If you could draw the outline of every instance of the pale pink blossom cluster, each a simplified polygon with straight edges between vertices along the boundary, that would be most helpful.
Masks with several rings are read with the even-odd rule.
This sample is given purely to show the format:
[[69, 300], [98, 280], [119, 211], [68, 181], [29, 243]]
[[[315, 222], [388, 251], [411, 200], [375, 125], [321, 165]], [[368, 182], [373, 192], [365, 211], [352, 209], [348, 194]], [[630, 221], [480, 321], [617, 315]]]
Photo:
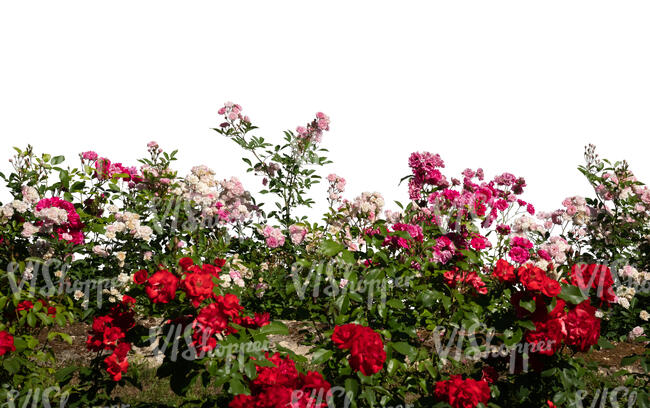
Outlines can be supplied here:
[[328, 192], [328, 197], [331, 202], [335, 202], [341, 200], [341, 195], [345, 190], [346, 182], [344, 178], [339, 176], [335, 174], [330, 174], [326, 177], [329, 183]]
[[512, 236], [526, 236], [527, 233], [532, 232], [537, 232], [543, 234], [548, 230], [542, 225], [537, 223], [535, 219], [527, 215], [522, 215], [521, 217], [517, 218], [514, 222], [512, 226]]
[[173, 192], [192, 202], [198, 204], [201, 208], [201, 212], [204, 217], [218, 217], [219, 222], [223, 223], [230, 222], [241, 222], [251, 217], [253, 212], [257, 208], [253, 205], [250, 193], [245, 190], [241, 182], [235, 177], [225, 180], [218, 181], [214, 178], [215, 172], [204, 165], [193, 167], [190, 173]]
[[39, 232], [40, 228], [40, 227], [36, 226], [31, 223], [27, 222], [26, 221], [23, 225], [23, 230], [21, 233], [22, 237], [28, 238]]
[[132, 212], [119, 212], [114, 215], [116, 221], [106, 226], [106, 237], [112, 240], [116, 238], [116, 233], [128, 233], [137, 238], [145, 241], [149, 241], [153, 232], [152, 228], [145, 225], [141, 225], [140, 215]]
[[549, 240], [541, 245], [540, 249], [546, 252], [551, 258], [555, 265], [560, 265], [566, 263], [567, 259], [567, 254], [571, 249], [571, 247], [565, 239], [559, 236], [552, 236]]
[[367, 218], [372, 223], [381, 212], [384, 205], [384, 200], [381, 194], [377, 192], [370, 193], [368, 192], [363, 192], [360, 196], [356, 197], [351, 204], [350, 212], [352, 217], [361, 218]]
[[294, 224], [289, 227], [289, 235], [293, 244], [298, 245], [300, 245], [304, 240], [307, 233], [307, 229], [305, 227], [295, 224]]
[[54, 225], [62, 225], [68, 222], [68, 213], [65, 209], [56, 207], [46, 207], [35, 211], [35, 216], [43, 221], [43, 225], [47, 227]]
[[39, 193], [38, 192], [34, 187], [28, 186], [24, 186], [22, 187], [22, 191], [23, 201], [24, 201], [30, 204], [36, 204], [40, 199]]
[[159, 144], [155, 141], [151, 141], [147, 143], [147, 149], [150, 154], [155, 155], [161, 153], [162, 153], [163, 149], [159, 147]]
[[256, 207], [253, 205], [251, 196], [249, 192], [245, 190], [239, 179], [232, 176], [229, 180], [223, 180], [219, 182], [221, 190], [218, 194], [216, 206], [220, 220], [224, 222], [242, 222], [251, 217]]
[[574, 197], [569, 197], [563, 200], [562, 204], [565, 208], [566, 219], [567, 218], [572, 220], [574, 224], [579, 225], [583, 225], [589, 220], [590, 216], [590, 211], [588, 206], [584, 197], [578, 196], [572, 196]]
[[329, 131], [330, 119], [328, 116], [321, 112], [318, 112], [315, 119], [312, 122], [305, 126], [297, 126], [296, 131], [298, 138], [315, 143], [319, 143], [321, 140], [323, 131]]
[[221, 127], [225, 128], [231, 126], [237, 126], [243, 122], [250, 123], [250, 118], [242, 114], [242, 106], [229, 101], [225, 103], [223, 107], [218, 110], [218, 114], [225, 116], [226, 122], [222, 123]]
[[276, 248], [282, 246], [285, 242], [285, 238], [281, 230], [277, 228], [268, 225], [263, 228], [263, 234], [265, 238], [266, 244], [269, 248]]
[[636, 326], [630, 331], [629, 336], [630, 339], [633, 340], [644, 335], [644, 330], [642, 327], [638, 326]]
[[[403, 218], [403, 214], [399, 211], [385, 210], [384, 213], [387, 222], [393, 224], [399, 223], [402, 222]], [[429, 209], [424, 209], [427, 210]]]

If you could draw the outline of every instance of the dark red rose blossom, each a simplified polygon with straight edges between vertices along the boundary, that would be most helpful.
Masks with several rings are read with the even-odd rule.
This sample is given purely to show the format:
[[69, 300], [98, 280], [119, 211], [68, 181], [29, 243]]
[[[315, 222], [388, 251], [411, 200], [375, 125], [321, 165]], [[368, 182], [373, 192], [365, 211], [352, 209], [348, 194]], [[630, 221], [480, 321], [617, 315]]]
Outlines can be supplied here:
[[542, 287], [542, 291], [546, 296], [551, 297], [555, 297], [559, 295], [561, 291], [561, 287], [559, 283], [555, 280], [547, 277], [547, 278], [543, 280]]
[[0, 331], [0, 356], [2, 356], [9, 352], [12, 352], [16, 350], [14, 343], [14, 339], [12, 335], [6, 331], [2, 330], [4, 331]]
[[148, 274], [147, 270], [143, 269], [142, 269], [135, 272], [133, 277], [134, 283], [135, 283], [139, 285], [146, 283], [148, 278]]
[[487, 404], [490, 397], [490, 391], [489, 384], [483, 380], [477, 381], [470, 378], [463, 380], [461, 375], [452, 375], [449, 380], [441, 381], [437, 382], [434, 391], [434, 395], [438, 400], [449, 403], [454, 408], [474, 408], [480, 403]]

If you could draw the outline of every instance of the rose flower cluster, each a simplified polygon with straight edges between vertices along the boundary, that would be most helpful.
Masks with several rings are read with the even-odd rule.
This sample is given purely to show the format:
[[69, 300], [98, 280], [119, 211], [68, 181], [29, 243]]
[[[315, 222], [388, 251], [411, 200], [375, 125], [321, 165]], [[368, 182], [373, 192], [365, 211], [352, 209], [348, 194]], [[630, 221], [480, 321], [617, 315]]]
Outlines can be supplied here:
[[288, 357], [282, 358], [278, 352], [269, 358], [268, 352], [265, 357], [274, 365], [267, 367], [257, 366], [257, 377], [250, 382], [251, 395], [238, 394], [229, 404], [229, 408], [247, 408], [251, 407], [264, 408], [294, 407], [299, 408], [324, 408], [328, 406], [327, 401], [330, 395], [331, 385], [324, 379], [320, 373], [311, 371], [306, 374], [299, 373], [295, 366], [295, 362]]
[[135, 303], [135, 299], [127, 295], [124, 295], [120, 304], [113, 306], [107, 315], [94, 318], [91, 330], [86, 342], [87, 348], [91, 351], [111, 350], [112, 354], [108, 355], [104, 360], [108, 372], [114, 381], [120, 381], [123, 373], [127, 371], [129, 365], [126, 357], [131, 348], [131, 344], [123, 341], [128, 331], [135, 326], [134, 312], [133, 307]]
[[[500, 281], [512, 284], [518, 283], [522, 285], [525, 290], [516, 292], [512, 295], [511, 301], [514, 306], [518, 318], [529, 319], [535, 324], [535, 330], [526, 332], [526, 341], [535, 346], [534, 350], [541, 354], [552, 355], [564, 344], [571, 346], [580, 351], [586, 351], [597, 342], [600, 335], [600, 320], [596, 316], [596, 308], [590, 305], [589, 299], [571, 308], [564, 300], [555, 298], [560, 293], [561, 288], [559, 283], [546, 275], [544, 271], [530, 264], [516, 268], [501, 258], [494, 268], [493, 275]], [[549, 312], [554, 300], [555, 304]], [[568, 305], [569, 311], [564, 310]]]
[[350, 349], [350, 355], [348, 359], [350, 365], [354, 370], [359, 371], [366, 376], [373, 375], [381, 370], [386, 359], [386, 354], [382, 340], [379, 334], [368, 327], [356, 324], [346, 324], [341, 326], [336, 326], [331, 338], [333, 342], [339, 349], [346, 350]]
[[490, 397], [490, 389], [487, 380], [462, 379], [462, 375], [452, 375], [449, 380], [438, 381], [435, 386], [434, 394], [437, 399], [448, 403], [453, 408], [474, 408], [480, 403], [487, 404]]

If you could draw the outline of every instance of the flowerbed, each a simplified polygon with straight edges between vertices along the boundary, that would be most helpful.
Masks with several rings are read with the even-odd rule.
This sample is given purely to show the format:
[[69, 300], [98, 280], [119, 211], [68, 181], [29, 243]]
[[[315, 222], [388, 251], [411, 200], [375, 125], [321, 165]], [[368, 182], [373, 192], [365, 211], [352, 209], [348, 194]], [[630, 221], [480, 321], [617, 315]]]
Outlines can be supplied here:
[[[649, 407], [648, 295], [650, 283], [650, 190], [633, 176], [627, 163], [601, 160], [590, 145], [579, 169], [594, 187], [594, 197], [568, 197], [556, 211], [541, 213], [525, 198], [526, 180], [509, 173], [488, 177], [482, 169], [467, 169], [455, 177], [445, 174], [443, 157], [424, 151], [409, 156], [408, 199], [387, 211], [381, 193], [366, 192], [355, 198], [345, 198], [345, 178], [332, 174], [322, 179], [318, 168], [330, 163], [321, 144], [331, 120], [321, 113], [274, 145], [261, 137], [239, 105], [227, 103], [218, 111], [223, 121], [214, 131], [234, 141], [243, 151], [243, 160], [261, 180], [261, 191], [252, 195], [237, 179], [198, 165], [182, 178], [173, 168], [177, 152], [166, 152], [153, 141], [138, 166], [128, 166], [89, 150], [80, 154], [78, 167], [63, 167], [64, 156], [37, 155], [31, 146], [15, 151], [12, 174], [1, 174], [13, 199], [0, 208], [1, 311], [0, 334], [0, 400], [11, 406], [57, 406], [159, 405], [125, 398], [120, 389], [147, 387], [146, 368], [137, 360], [141, 349], [149, 347], [163, 360], [154, 373], [185, 406], [274, 407], [376, 406], [451, 407], [579, 406], [594, 403]], [[58, 365], [53, 341], [73, 342], [68, 329], [81, 321], [89, 325], [81, 364]], [[310, 352], [298, 354], [271, 339], [287, 334], [286, 320], [300, 321], [309, 327], [300, 338]], [[319, 221], [295, 215], [315, 202], [307, 194], [319, 182], [326, 182], [328, 210]], [[613, 348], [613, 343], [630, 345], [631, 353], [608, 365], [587, 356]], [[149, 318], [161, 324], [143, 324]]]

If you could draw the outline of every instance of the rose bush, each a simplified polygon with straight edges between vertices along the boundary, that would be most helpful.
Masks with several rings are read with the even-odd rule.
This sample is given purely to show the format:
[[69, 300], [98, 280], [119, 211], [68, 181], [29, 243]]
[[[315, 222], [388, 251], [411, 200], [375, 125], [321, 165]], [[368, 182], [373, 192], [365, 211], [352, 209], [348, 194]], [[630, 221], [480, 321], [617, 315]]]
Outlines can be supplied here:
[[[648, 312], [650, 228], [650, 190], [633, 176], [627, 164], [600, 160], [590, 146], [580, 170], [594, 187], [594, 198], [569, 196], [558, 210], [540, 213], [525, 197], [527, 181], [508, 172], [488, 178], [483, 169], [467, 169], [455, 177], [444, 173], [445, 163], [441, 155], [417, 151], [408, 158], [408, 201], [388, 210], [380, 193], [370, 192], [345, 199], [346, 179], [333, 173], [326, 177], [328, 210], [320, 221], [307, 218], [302, 210], [315, 204], [312, 187], [324, 180], [317, 170], [329, 162], [321, 145], [331, 120], [323, 113], [293, 131], [286, 131], [282, 143], [274, 144], [261, 137], [239, 104], [227, 103], [218, 111], [224, 121], [214, 130], [235, 142], [244, 152], [243, 162], [261, 179], [261, 191], [252, 195], [238, 179], [199, 165], [182, 178], [173, 167], [177, 152], [167, 153], [154, 141], [136, 168], [88, 150], [79, 154], [80, 165], [63, 168], [64, 156], [37, 155], [31, 147], [16, 150], [11, 174], [1, 175], [12, 198], [0, 208], [0, 311], [0, 377], [3, 383], [0, 398], [24, 405], [37, 398], [33, 391], [56, 385], [61, 404], [81, 407], [124, 403], [146, 406], [153, 404], [126, 398], [123, 389], [147, 387], [143, 354], [152, 351], [159, 359], [154, 376], [188, 406], [269, 407], [379, 406], [454, 407], [572, 406], [588, 392], [607, 386], [624, 386], [639, 406], [648, 406]], [[70, 328], [85, 324], [86, 340], [75, 362], [59, 362], [60, 342], [73, 343]], [[620, 344], [634, 351], [609, 367], [592, 357]], [[301, 347], [287, 348], [287, 321], [297, 321], [303, 329], [296, 340]]]

